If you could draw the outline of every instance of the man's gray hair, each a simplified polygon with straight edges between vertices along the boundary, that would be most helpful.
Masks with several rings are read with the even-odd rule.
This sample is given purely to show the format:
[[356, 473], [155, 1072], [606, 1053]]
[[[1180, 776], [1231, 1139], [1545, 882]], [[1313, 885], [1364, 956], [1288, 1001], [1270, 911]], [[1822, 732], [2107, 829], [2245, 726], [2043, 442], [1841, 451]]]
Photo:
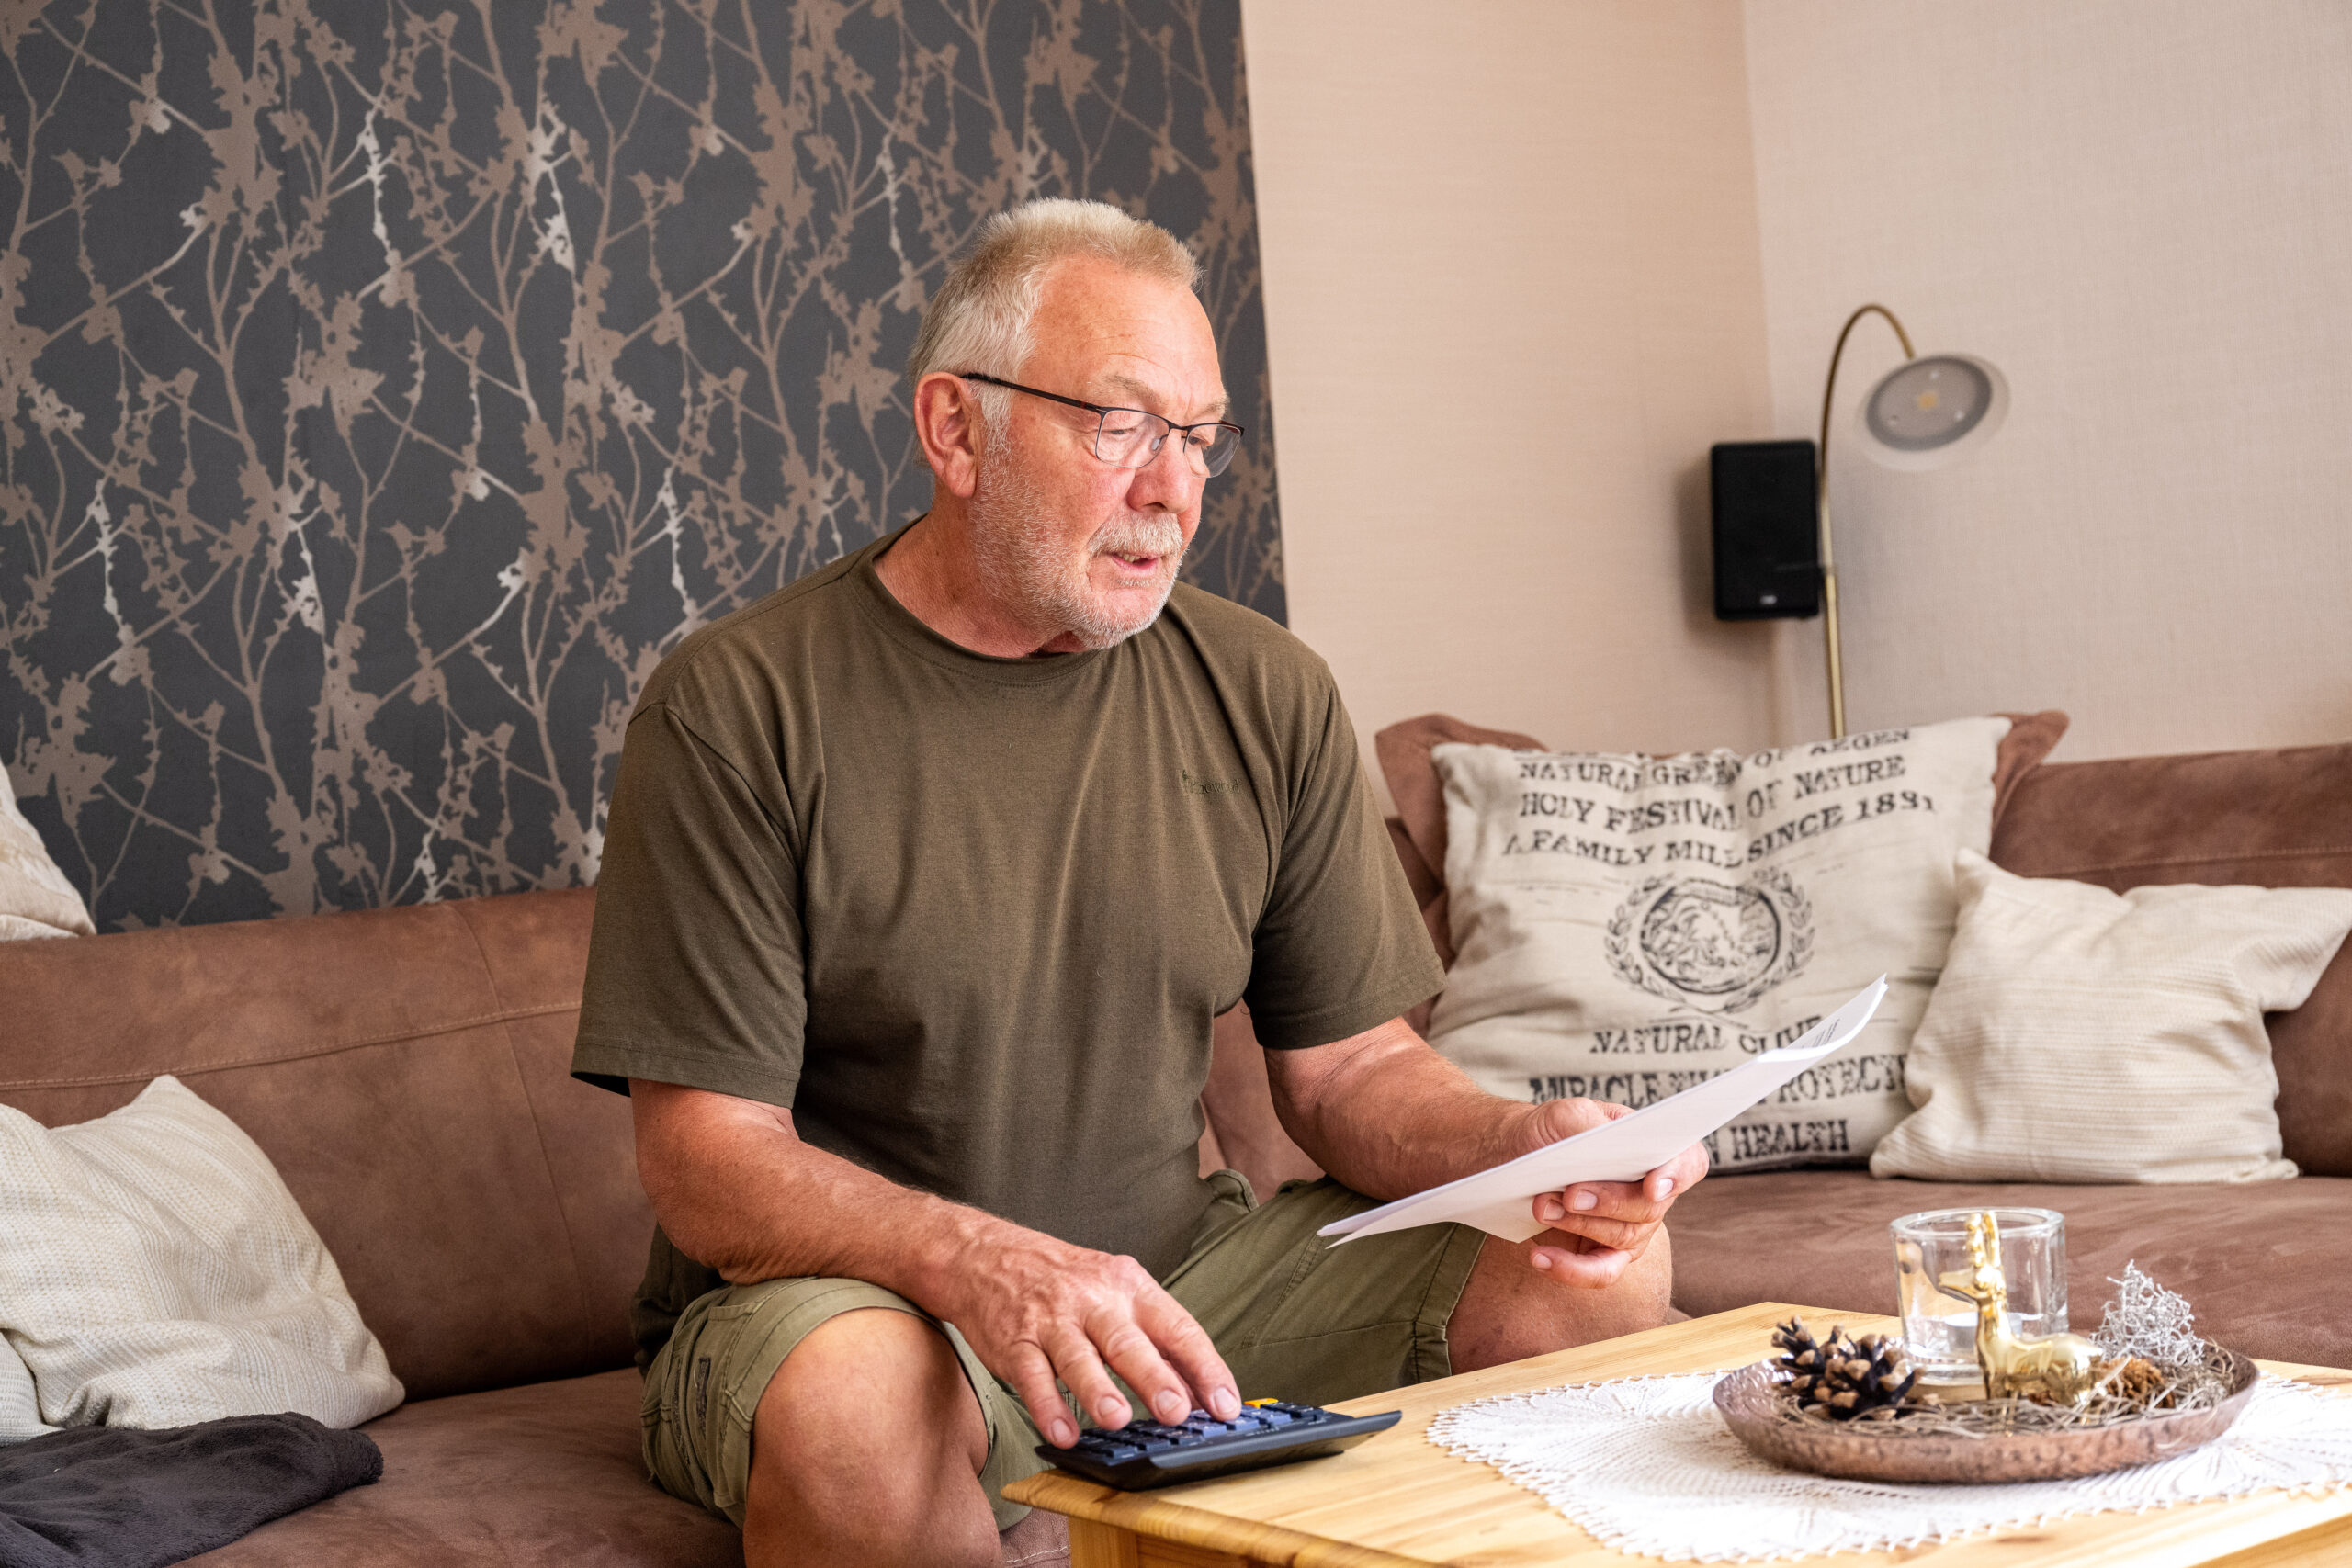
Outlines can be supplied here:
[[[982, 373], [1017, 379], [1034, 345], [1030, 328], [1047, 272], [1061, 260], [1087, 255], [1188, 291], [1196, 288], [1201, 269], [1193, 252], [1167, 230], [1102, 202], [1053, 198], [1030, 201], [988, 219], [972, 247], [954, 263], [925, 312], [908, 367], [910, 389], [934, 371]], [[1001, 423], [1011, 394], [984, 385], [974, 387], [987, 423]]]

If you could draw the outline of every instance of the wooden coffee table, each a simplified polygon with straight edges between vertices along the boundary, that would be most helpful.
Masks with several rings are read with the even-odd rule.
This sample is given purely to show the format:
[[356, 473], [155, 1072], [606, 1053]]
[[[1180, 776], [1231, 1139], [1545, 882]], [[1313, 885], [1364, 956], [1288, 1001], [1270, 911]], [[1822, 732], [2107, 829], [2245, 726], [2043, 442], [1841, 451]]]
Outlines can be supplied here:
[[[1401, 1424], [1340, 1456], [1150, 1493], [1125, 1494], [1053, 1470], [1007, 1488], [1010, 1498], [1069, 1516], [1072, 1568], [1238, 1568], [1246, 1563], [1303, 1568], [1422, 1568], [1435, 1564], [1570, 1564], [1577, 1568], [1627, 1568], [1658, 1562], [1612, 1551], [1487, 1467], [1454, 1457], [1424, 1440], [1425, 1427], [1438, 1411], [1480, 1397], [1627, 1375], [1728, 1370], [1760, 1359], [1772, 1324], [1792, 1314], [1844, 1323], [1856, 1333], [1894, 1326], [1874, 1314], [1766, 1303], [1334, 1406], [1351, 1414], [1402, 1407]], [[1897, 1562], [1938, 1568], [2176, 1568], [2190, 1564], [2278, 1568], [2290, 1564], [2352, 1563], [2352, 1488], [2313, 1497], [2268, 1494], [2229, 1501], [2181, 1505], [2144, 1514], [2110, 1513], [1984, 1534], [1939, 1547], [1802, 1559], [1826, 1568], [1869, 1568]], [[2352, 1394], [2352, 1371], [2265, 1362], [2266, 1369]]]

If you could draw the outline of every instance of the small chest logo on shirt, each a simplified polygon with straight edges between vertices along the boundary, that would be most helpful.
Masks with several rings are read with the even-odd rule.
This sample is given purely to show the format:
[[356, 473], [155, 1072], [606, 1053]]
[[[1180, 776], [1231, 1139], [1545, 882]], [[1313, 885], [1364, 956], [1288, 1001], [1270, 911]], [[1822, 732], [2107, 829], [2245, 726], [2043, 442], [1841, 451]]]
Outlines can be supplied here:
[[1181, 785], [1183, 793], [1190, 795], [1208, 797], [1226, 797], [1237, 793], [1239, 787], [1238, 783], [1205, 778], [1180, 770]]

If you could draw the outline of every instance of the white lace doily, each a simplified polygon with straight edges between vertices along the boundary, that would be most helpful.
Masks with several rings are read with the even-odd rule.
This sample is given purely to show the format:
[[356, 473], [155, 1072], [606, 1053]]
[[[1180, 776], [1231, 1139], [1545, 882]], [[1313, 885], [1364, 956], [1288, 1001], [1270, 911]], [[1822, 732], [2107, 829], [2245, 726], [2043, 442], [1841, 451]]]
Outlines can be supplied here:
[[1429, 1428], [1430, 1440], [1472, 1461], [1483, 1461], [1539, 1495], [1593, 1536], [1618, 1550], [1676, 1561], [1754, 1562], [1810, 1553], [1908, 1547], [2062, 1517], [2234, 1496], [2273, 1488], [2306, 1491], [2352, 1484], [2352, 1398], [2331, 1397], [2306, 1384], [2265, 1376], [2235, 1427], [2211, 1444], [2162, 1462], [2078, 1480], [1986, 1485], [1892, 1484], [1826, 1478], [1781, 1469], [1754, 1455], [1732, 1434], [1711, 1404], [1717, 1373], [1623, 1379], [1487, 1399], [1442, 1412]]

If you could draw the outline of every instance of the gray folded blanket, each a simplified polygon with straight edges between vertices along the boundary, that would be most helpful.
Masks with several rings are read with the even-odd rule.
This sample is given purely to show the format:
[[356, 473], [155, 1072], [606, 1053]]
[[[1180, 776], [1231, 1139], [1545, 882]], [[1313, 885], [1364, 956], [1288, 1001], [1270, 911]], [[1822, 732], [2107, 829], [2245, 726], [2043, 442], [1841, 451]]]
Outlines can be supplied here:
[[381, 1476], [383, 1459], [374, 1441], [359, 1431], [331, 1429], [308, 1416], [291, 1413], [224, 1418], [178, 1428], [74, 1427], [0, 1450], [0, 1568], [157, 1568], [233, 1541], [270, 1520]]

